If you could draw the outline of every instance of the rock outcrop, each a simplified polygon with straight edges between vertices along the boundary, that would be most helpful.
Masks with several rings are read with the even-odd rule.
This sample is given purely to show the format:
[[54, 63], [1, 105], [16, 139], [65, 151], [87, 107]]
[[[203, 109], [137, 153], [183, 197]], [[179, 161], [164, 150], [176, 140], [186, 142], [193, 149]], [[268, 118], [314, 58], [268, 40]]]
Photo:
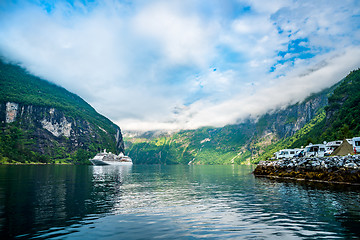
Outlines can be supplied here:
[[293, 135], [304, 126], [313, 119], [316, 114], [318, 110], [326, 106], [328, 102], [327, 91], [324, 91], [317, 95], [318, 96], [313, 96], [300, 103], [289, 106], [285, 109], [278, 110], [270, 114], [267, 114], [262, 117], [267, 124], [266, 129], [267, 132], [271, 132], [275, 134], [280, 138], [285, 138]]
[[103, 148], [109, 149], [117, 153], [124, 152], [124, 145], [120, 128], [114, 124], [107, 126], [108, 130], [104, 130], [104, 126], [97, 125], [84, 118], [71, 116], [65, 111], [49, 107], [26, 105], [20, 103], [10, 102], [0, 103], [0, 121], [2, 126], [5, 127], [10, 124], [17, 126], [22, 132], [22, 138], [28, 141], [27, 147], [32, 151], [47, 155], [52, 158], [65, 158], [75, 152], [80, 148], [87, 151], [96, 152]]
[[255, 176], [260, 176], [294, 178], [309, 180], [315, 180], [335, 182], [343, 182], [360, 184], [360, 155], [349, 155], [347, 156], [341, 156], [310, 158], [305, 157], [299, 158], [283, 159], [275, 161], [261, 161], [257, 166], [253, 172]]

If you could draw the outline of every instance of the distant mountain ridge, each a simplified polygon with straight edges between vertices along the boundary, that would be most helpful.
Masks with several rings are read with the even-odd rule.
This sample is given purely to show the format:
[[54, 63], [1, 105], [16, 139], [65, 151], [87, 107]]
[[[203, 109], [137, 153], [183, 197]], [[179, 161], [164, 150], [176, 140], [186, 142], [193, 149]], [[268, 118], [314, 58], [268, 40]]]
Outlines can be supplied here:
[[125, 143], [134, 162], [140, 164], [185, 164], [189, 163], [194, 164], [236, 164], [253, 163], [271, 157], [273, 153], [280, 149], [305, 146], [310, 141], [314, 143], [341, 139], [345, 137], [360, 136], [360, 69], [352, 72], [340, 82], [331, 87], [309, 97], [302, 102], [290, 106], [285, 109], [265, 114], [259, 117], [258, 121], [248, 120], [240, 124], [226, 126], [222, 128], [202, 128], [195, 130], [180, 131], [174, 134], [154, 137], [150, 134], [136, 137], [125, 137]]
[[0, 61], [0, 161], [7, 162], [11, 161], [24, 162], [53, 162], [58, 161], [74, 163], [86, 163], [87, 159], [103, 148], [117, 153], [124, 152], [124, 144], [120, 128], [105, 117], [96, 112], [91, 106], [78, 96], [63, 88], [34, 76], [18, 66]]

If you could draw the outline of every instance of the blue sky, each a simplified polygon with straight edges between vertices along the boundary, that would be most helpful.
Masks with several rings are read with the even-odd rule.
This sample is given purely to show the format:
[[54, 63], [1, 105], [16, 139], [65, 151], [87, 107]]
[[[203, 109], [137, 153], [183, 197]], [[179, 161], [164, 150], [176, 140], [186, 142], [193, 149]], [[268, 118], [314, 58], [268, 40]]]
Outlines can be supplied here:
[[47, 1], [34, 0], [22, 1], [5, 1], [0, 1], [0, 55], [8, 61], [19, 64], [32, 73], [60, 85], [82, 97], [103, 114], [115, 122], [124, 130], [137, 130], [193, 128], [204, 126], [222, 126], [239, 122], [248, 117], [255, 118], [262, 114], [302, 100], [311, 94], [332, 85], [360, 66], [360, 2], [356, 0], [343, 1], [239, 0], [177, 0], [167, 1], [163, 0]]

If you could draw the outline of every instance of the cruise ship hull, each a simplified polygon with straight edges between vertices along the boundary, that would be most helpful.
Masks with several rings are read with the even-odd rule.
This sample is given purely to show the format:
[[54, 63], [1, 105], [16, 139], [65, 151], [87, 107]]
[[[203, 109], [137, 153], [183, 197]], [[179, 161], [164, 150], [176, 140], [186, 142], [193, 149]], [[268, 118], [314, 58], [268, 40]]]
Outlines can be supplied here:
[[91, 159], [90, 162], [94, 165], [98, 166], [113, 165], [133, 165], [133, 163], [132, 162], [122, 161], [106, 161], [94, 159]]

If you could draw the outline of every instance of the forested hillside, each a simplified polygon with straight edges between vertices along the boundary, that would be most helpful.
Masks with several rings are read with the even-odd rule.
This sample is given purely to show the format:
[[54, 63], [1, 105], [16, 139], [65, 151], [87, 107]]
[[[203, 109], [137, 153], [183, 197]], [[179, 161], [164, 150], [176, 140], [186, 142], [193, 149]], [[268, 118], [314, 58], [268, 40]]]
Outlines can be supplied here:
[[306, 145], [310, 142], [315, 143], [321, 143], [325, 141], [343, 140], [345, 138], [351, 138], [356, 136], [360, 136], [360, 69], [352, 72], [330, 93], [328, 100], [328, 105], [323, 109], [321, 109], [314, 119], [292, 137], [284, 139], [278, 143], [276, 148], [288, 147], [293, 148]]
[[245, 144], [252, 135], [255, 130], [255, 124], [245, 123], [243, 124], [227, 126], [223, 128], [202, 128], [195, 130], [185, 130], [171, 135], [165, 134], [154, 139], [138, 138], [124, 138], [126, 143], [128, 153], [136, 164], [186, 164], [192, 161], [204, 164], [222, 164], [241, 163], [236, 158], [241, 150], [241, 146]]
[[304, 146], [310, 142], [315, 143], [336, 140], [360, 135], [360, 70], [352, 72], [338, 84], [317, 94], [313, 95], [302, 102], [288, 107], [284, 110], [280, 110], [261, 116], [257, 121], [249, 120], [241, 124], [225, 126], [224, 128], [203, 128], [195, 130], [184, 131], [152, 138], [147, 137], [125, 138], [125, 142], [128, 147], [128, 151], [135, 163], [142, 164], [156, 163], [163, 164], [191, 163], [196, 164], [232, 164], [255, 163], [261, 160], [271, 157], [273, 153], [280, 149]]
[[53, 162], [58, 161], [73, 162], [86, 162], [89, 157], [94, 155], [100, 149], [105, 148], [114, 152], [123, 152], [124, 148], [120, 129], [107, 118], [97, 113], [91, 106], [78, 96], [60, 87], [34, 76], [17, 66], [0, 61], [0, 160], [4, 162], [14, 161], [21, 162]]

